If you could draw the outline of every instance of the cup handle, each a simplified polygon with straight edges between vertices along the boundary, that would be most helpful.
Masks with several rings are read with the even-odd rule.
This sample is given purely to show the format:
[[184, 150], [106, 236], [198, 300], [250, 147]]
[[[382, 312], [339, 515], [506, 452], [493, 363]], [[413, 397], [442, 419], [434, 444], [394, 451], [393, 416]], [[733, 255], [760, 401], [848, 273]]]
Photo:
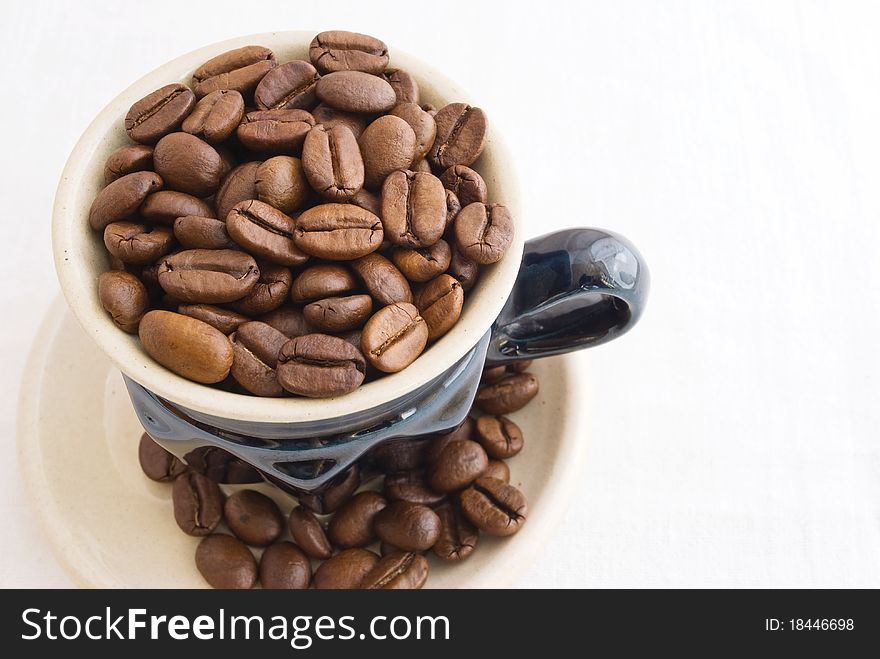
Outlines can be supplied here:
[[594, 346], [617, 338], [637, 323], [644, 309], [649, 289], [649, 272], [641, 255], [627, 239], [611, 232], [588, 228], [577, 228], [552, 233], [527, 241], [521, 267], [512, 291], [493, 328], [487, 356], [489, 366], [560, 354]]

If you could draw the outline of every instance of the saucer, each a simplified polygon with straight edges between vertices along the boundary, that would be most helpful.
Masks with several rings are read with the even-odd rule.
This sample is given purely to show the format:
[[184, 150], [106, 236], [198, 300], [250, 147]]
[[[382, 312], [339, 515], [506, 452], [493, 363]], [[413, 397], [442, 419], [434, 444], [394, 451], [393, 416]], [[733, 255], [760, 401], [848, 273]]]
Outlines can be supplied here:
[[[120, 373], [83, 331], [59, 295], [44, 320], [29, 357], [19, 401], [18, 428], [19, 461], [32, 504], [57, 559], [78, 586], [100, 588], [198, 588], [207, 586], [195, 567], [194, 553], [199, 540], [181, 533], [172, 516], [169, 484], [152, 482], [143, 475], [138, 464], [137, 447], [142, 431], [132, 408]], [[445, 564], [429, 553], [431, 568], [427, 588], [478, 588], [510, 586], [536, 556], [569, 503], [587, 442], [586, 413], [582, 392], [586, 362], [583, 352], [536, 361], [531, 369], [540, 379], [540, 393], [526, 408], [509, 416], [522, 428], [526, 442], [523, 451], [509, 461], [512, 483], [521, 489], [529, 501], [528, 521], [515, 536], [499, 539], [482, 535], [474, 553], [462, 563]], [[286, 515], [295, 504], [292, 498], [270, 485], [245, 485], [274, 497]], [[243, 486], [221, 486], [228, 492]]]

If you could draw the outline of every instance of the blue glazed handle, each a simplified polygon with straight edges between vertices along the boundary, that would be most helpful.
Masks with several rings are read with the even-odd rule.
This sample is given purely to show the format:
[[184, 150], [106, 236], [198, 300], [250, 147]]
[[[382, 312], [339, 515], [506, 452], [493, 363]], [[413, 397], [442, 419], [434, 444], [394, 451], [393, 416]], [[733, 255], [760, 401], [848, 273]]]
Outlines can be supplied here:
[[649, 272], [638, 250], [622, 236], [598, 229], [578, 228], [551, 233], [527, 242], [519, 274], [506, 304], [494, 325], [487, 356], [489, 366], [560, 354], [593, 346], [615, 339], [635, 325], [643, 312], [649, 288]]

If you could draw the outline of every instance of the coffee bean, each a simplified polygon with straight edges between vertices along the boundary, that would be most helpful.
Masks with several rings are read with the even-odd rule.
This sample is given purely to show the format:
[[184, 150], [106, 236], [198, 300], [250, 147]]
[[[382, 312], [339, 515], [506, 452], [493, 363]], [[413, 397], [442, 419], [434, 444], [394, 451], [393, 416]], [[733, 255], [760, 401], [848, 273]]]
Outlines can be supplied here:
[[378, 493], [371, 491], [365, 491], [355, 495], [336, 511], [331, 520], [328, 529], [329, 538], [335, 545], [341, 548], [364, 547], [374, 542], [376, 537], [373, 527], [374, 519], [387, 504], [386, 500]]
[[270, 49], [260, 46], [246, 46], [217, 55], [203, 64], [193, 72], [193, 91], [200, 98], [216, 90], [234, 90], [248, 97], [263, 77], [276, 66], [275, 56]]
[[260, 164], [256, 171], [255, 184], [256, 198], [284, 213], [289, 214], [300, 208], [306, 201], [310, 192], [300, 159], [289, 156], [275, 156]]
[[136, 276], [124, 271], [109, 271], [101, 274], [98, 280], [98, 296], [101, 304], [105, 311], [109, 313], [115, 325], [124, 331], [132, 334], [137, 333], [140, 321], [148, 309], [149, 301], [147, 290], [143, 284]]
[[424, 551], [431, 548], [439, 537], [441, 525], [439, 517], [429, 507], [407, 501], [395, 501], [390, 503], [375, 516], [374, 529], [379, 538], [405, 551]]
[[139, 265], [144, 265], [154, 262], [170, 251], [173, 243], [173, 234], [171, 230], [165, 227], [153, 227], [149, 225], [123, 221], [109, 224], [105, 227], [103, 239], [105, 246], [110, 254], [118, 258], [124, 263]]
[[478, 390], [474, 402], [477, 407], [488, 414], [509, 414], [523, 408], [529, 402], [538, 394], [539, 386], [537, 378], [532, 373], [522, 373], [520, 374], [512, 374], [496, 382], [482, 387]]
[[379, 194], [369, 191], [364, 188], [362, 188], [349, 199], [350, 203], [354, 204], [378, 216], [381, 216], [381, 198]]
[[105, 162], [104, 175], [104, 181], [106, 185], [128, 174], [152, 169], [152, 158], [153, 150], [150, 146], [138, 144], [122, 146], [110, 154]]
[[417, 105], [420, 99], [420, 92], [418, 84], [414, 77], [409, 73], [402, 69], [390, 69], [383, 72], [382, 77], [387, 80], [394, 90], [398, 104], [405, 103], [413, 103]]
[[258, 320], [274, 327], [290, 338], [294, 338], [305, 334], [314, 333], [314, 329], [305, 320], [301, 310], [283, 306], [273, 311], [259, 317]]
[[322, 74], [338, 71], [360, 71], [379, 75], [384, 71], [389, 61], [388, 50], [384, 42], [368, 35], [340, 30], [321, 32], [313, 38], [309, 50], [309, 58]]
[[229, 305], [240, 313], [250, 316], [257, 316], [267, 313], [276, 309], [284, 303], [288, 297], [292, 283], [292, 275], [289, 268], [266, 262], [258, 263], [260, 275], [256, 284], [247, 295]]
[[159, 283], [165, 291], [183, 302], [215, 304], [235, 301], [247, 295], [257, 283], [260, 273], [254, 259], [246, 253], [234, 250], [197, 250], [182, 251], [164, 258], [159, 268], [158, 277]]
[[222, 172], [222, 162], [218, 153], [210, 144], [186, 132], [176, 132], [165, 136], [156, 144], [153, 156], [154, 169], [162, 178], [167, 188], [190, 194], [196, 197], [206, 197], [214, 193], [219, 188]]
[[272, 499], [261, 493], [254, 490], [240, 490], [227, 497], [224, 506], [224, 518], [229, 528], [235, 536], [247, 544], [253, 546], [267, 546], [276, 540], [283, 532], [284, 522], [280, 511], [277, 505]]
[[351, 260], [375, 251], [381, 245], [383, 238], [383, 229], [381, 220], [371, 213], [355, 205], [330, 203], [313, 207], [303, 212], [296, 220], [295, 243], [302, 251], [313, 256], [330, 260]]
[[225, 222], [211, 217], [202, 217], [189, 215], [180, 217], [175, 220], [173, 230], [174, 236], [184, 249], [225, 249], [235, 247], [235, 243], [230, 238], [226, 230]]
[[517, 532], [525, 522], [528, 509], [526, 499], [518, 489], [500, 480], [489, 477], [480, 477], [469, 487], [460, 494], [462, 512], [467, 519], [483, 532], [495, 536], [508, 536]]
[[254, 98], [257, 108], [265, 110], [280, 109], [309, 109], [314, 106], [316, 101], [315, 88], [319, 76], [317, 70], [308, 62], [301, 60], [294, 60], [281, 65], [274, 68], [264, 76], [255, 89]]
[[170, 370], [188, 379], [207, 384], [220, 382], [227, 377], [233, 360], [233, 349], [227, 337], [213, 327], [195, 318], [163, 310], [153, 310], [146, 313], [140, 322], [138, 333], [145, 351], [155, 360]]
[[234, 207], [241, 202], [252, 199], [257, 199], [256, 182], [257, 172], [261, 163], [256, 161], [241, 164], [235, 168], [226, 176], [216, 194], [215, 201], [217, 217], [224, 221]]
[[494, 367], [485, 367], [481, 375], [480, 382], [482, 384], [491, 383], [497, 381], [506, 376], [508, 372], [505, 366], [498, 366]]
[[251, 253], [278, 264], [288, 266], [298, 266], [306, 262], [309, 257], [299, 249], [294, 240], [295, 225], [293, 219], [268, 204], [255, 200], [247, 200], [235, 205], [226, 220], [228, 234], [235, 242]]
[[441, 529], [439, 538], [433, 547], [434, 554], [442, 560], [451, 562], [463, 560], [472, 554], [476, 547], [479, 539], [479, 531], [461, 513], [455, 505], [447, 504], [434, 509], [441, 522]]
[[412, 293], [409, 283], [402, 273], [384, 256], [374, 253], [353, 261], [350, 265], [357, 275], [377, 305], [385, 306], [399, 302], [412, 302]]
[[225, 335], [228, 335], [235, 331], [241, 325], [251, 320], [244, 315], [231, 310], [205, 304], [182, 304], [177, 309], [178, 313], [192, 317], [207, 323], [221, 332]]
[[460, 283], [450, 275], [442, 274], [424, 286], [416, 296], [414, 301], [428, 328], [430, 341], [438, 339], [451, 329], [458, 322], [464, 303], [464, 293]]
[[353, 276], [349, 270], [342, 265], [322, 264], [309, 267], [300, 273], [296, 278], [291, 289], [291, 297], [294, 303], [301, 304], [324, 298], [340, 296], [353, 291], [357, 285]]
[[454, 225], [456, 244], [463, 255], [481, 265], [494, 263], [500, 260], [513, 240], [514, 226], [512, 218], [507, 208], [497, 204], [486, 205], [477, 201], [462, 208], [456, 218]]
[[429, 247], [438, 241], [443, 234], [446, 224], [446, 209], [445, 192], [438, 178], [428, 173], [405, 171], [396, 171], [387, 176], [382, 187], [382, 219], [386, 237], [396, 245], [412, 248]]
[[284, 345], [279, 356], [277, 371], [279, 383], [289, 392], [309, 397], [323, 397], [338, 396], [354, 390], [361, 384], [364, 378], [366, 365], [364, 357], [358, 349], [341, 339], [323, 334], [311, 334], [292, 339]]
[[125, 118], [124, 125], [129, 137], [134, 141], [149, 144], [155, 143], [162, 137], [178, 129], [195, 105], [195, 96], [189, 88], [179, 83], [172, 83], [152, 92], [132, 105]]
[[[381, 443], [370, 452], [369, 457], [370, 462], [380, 471], [390, 474], [394, 472], [403, 472], [416, 469], [424, 465], [426, 452], [430, 439], [422, 437], [400, 437]], [[393, 496], [389, 498], [404, 498]], [[386, 490], [388, 484], [386, 478]]]
[[333, 200], [347, 200], [363, 186], [364, 178], [364, 165], [356, 137], [347, 126], [339, 125], [329, 129], [321, 125], [317, 125], [308, 132], [303, 147], [303, 167], [305, 175], [312, 188], [324, 197]]
[[419, 589], [423, 587], [428, 577], [429, 566], [425, 557], [418, 553], [398, 551], [384, 556], [364, 577], [360, 585], [361, 588], [370, 589]]
[[393, 501], [405, 501], [432, 507], [437, 505], [446, 499], [444, 494], [435, 492], [427, 486], [425, 472], [421, 470], [410, 470], [386, 474], [384, 481], [383, 493], [386, 498]]
[[474, 170], [464, 165], [457, 165], [447, 168], [439, 178], [445, 188], [455, 193], [462, 207], [477, 202], [486, 203], [488, 195], [487, 187], [482, 177]]
[[372, 298], [368, 295], [351, 295], [353, 296], [325, 298], [309, 304], [304, 307], [303, 311], [306, 321], [312, 326], [323, 332], [342, 332], [354, 329], [364, 324], [372, 312]]
[[311, 580], [311, 564], [306, 555], [295, 545], [289, 542], [278, 542], [267, 547], [260, 558], [259, 569], [260, 582], [262, 587], [268, 589], [307, 589]]
[[447, 272], [461, 283], [462, 289], [466, 292], [470, 291], [475, 284], [479, 276], [479, 267], [476, 262], [466, 257], [459, 251], [457, 247], [453, 247], [450, 265]]
[[216, 483], [241, 484], [263, 482], [262, 478], [255, 468], [226, 451], [216, 447], [204, 446], [192, 450], [185, 455], [184, 459], [191, 470], [203, 475]]
[[317, 514], [327, 514], [333, 512], [349, 499], [360, 486], [360, 470], [356, 462], [354, 465], [335, 478], [320, 491], [299, 495], [300, 505], [305, 507]]
[[399, 117], [385, 114], [369, 124], [358, 140], [364, 163], [365, 185], [368, 189], [374, 190], [380, 188], [388, 175], [397, 170], [406, 170], [413, 162], [416, 145], [416, 135], [408, 123]]
[[461, 209], [461, 203], [456, 194], [450, 190], [447, 189], [445, 194], [446, 198], [446, 225], [445, 230], [448, 232], [454, 221]]
[[394, 90], [388, 82], [382, 78], [358, 71], [335, 71], [327, 74], [320, 78], [316, 86], [316, 92], [319, 99], [334, 108], [348, 112], [365, 113], [383, 113], [391, 109], [396, 104], [396, 96]]
[[451, 492], [465, 488], [485, 470], [488, 464], [488, 458], [484, 449], [477, 442], [469, 440], [450, 441], [442, 450], [434, 463], [429, 467], [428, 476], [429, 486], [434, 490], [440, 492]]
[[229, 338], [232, 344], [234, 357], [230, 373], [246, 390], [256, 395], [278, 397], [284, 393], [277, 379], [276, 368], [281, 348], [289, 340], [286, 336], [271, 326], [261, 322], [252, 321], [243, 323]]
[[411, 165], [410, 169], [414, 172], [418, 172], [427, 173], [431, 174], [433, 171], [430, 165], [426, 159], [422, 158], [422, 159], [416, 161]]
[[507, 459], [516, 455], [522, 450], [524, 443], [522, 432], [516, 423], [504, 416], [494, 416], [488, 415], [477, 418], [476, 425], [477, 439], [490, 457], [498, 459]]
[[348, 127], [355, 136], [355, 138], [359, 138], [368, 123], [366, 118], [362, 115], [355, 113], [346, 112], [321, 103], [312, 110], [312, 114], [317, 126], [321, 123], [328, 131], [339, 124]]
[[502, 460], [490, 459], [487, 468], [481, 475], [482, 476], [495, 478], [504, 482], [508, 483], [510, 479], [510, 471], [508, 465]]
[[172, 489], [172, 500], [174, 517], [178, 525], [184, 533], [194, 536], [205, 536], [213, 532], [222, 520], [223, 514], [223, 496], [217, 484], [205, 476], [193, 471], [188, 471], [175, 478]]
[[307, 134], [315, 122], [311, 114], [304, 110], [296, 109], [282, 109], [278, 110], [262, 110], [247, 113], [244, 122], [239, 125], [236, 134], [242, 145], [256, 152], [268, 154], [289, 155], [300, 150]]
[[[414, 132], [416, 140], [413, 158], [416, 162], [424, 160], [434, 142], [436, 135], [436, 124], [434, 118], [426, 112], [415, 102], [400, 102], [390, 110], [390, 114], [399, 117], [408, 123]], [[429, 173], [430, 167], [427, 163]]]
[[223, 534], [215, 534], [204, 538], [199, 544], [196, 550], [195, 558], [197, 569], [212, 588], [225, 589], [250, 589], [255, 585], [257, 578], [257, 565], [254, 556], [244, 543], [234, 537]]
[[359, 588], [362, 581], [379, 562], [379, 557], [374, 553], [365, 549], [357, 548], [344, 550], [325, 561], [315, 570], [313, 582], [316, 589], [354, 589]]
[[426, 282], [439, 276], [446, 271], [450, 264], [452, 253], [448, 243], [441, 239], [430, 247], [418, 249], [412, 249], [397, 247], [392, 253], [392, 260], [397, 267], [411, 282]]
[[428, 339], [428, 327], [414, 305], [407, 303], [395, 303], [382, 308], [372, 316], [363, 329], [362, 338], [362, 349], [367, 359], [376, 368], [386, 373], [398, 372], [413, 362], [423, 351]]
[[103, 231], [108, 224], [125, 219], [133, 214], [149, 195], [162, 187], [163, 181], [159, 175], [152, 172], [143, 171], [128, 174], [117, 179], [102, 189], [95, 198], [90, 208], [89, 215], [89, 222], [92, 229]]
[[528, 360], [520, 360], [507, 365], [507, 370], [512, 373], [521, 373], [527, 371], [534, 361], [530, 359]]
[[487, 121], [485, 113], [481, 109], [462, 103], [451, 103], [440, 109], [434, 117], [436, 124], [436, 138], [427, 156], [434, 166], [446, 168], [459, 164], [470, 165], [479, 157], [485, 147], [487, 135]]
[[466, 440], [473, 439], [476, 435], [475, 420], [468, 416], [463, 420], [461, 424], [450, 432], [434, 436], [427, 449], [425, 457], [427, 465], [432, 465], [437, 461], [446, 445], [454, 441]]
[[141, 207], [140, 214], [143, 219], [156, 223], [168, 225], [173, 225], [177, 218], [187, 216], [213, 217], [213, 210], [207, 203], [196, 197], [182, 192], [169, 190], [161, 190], [148, 196]]
[[245, 108], [244, 100], [239, 92], [232, 90], [217, 90], [203, 97], [192, 112], [183, 122], [181, 127], [184, 132], [200, 137], [210, 144], [218, 144], [226, 140], [232, 135], [244, 116]]
[[321, 523], [312, 512], [301, 506], [297, 506], [291, 511], [288, 522], [288, 526], [293, 539], [302, 550], [309, 556], [316, 559], [328, 559], [332, 554], [332, 548]]
[[145, 475], [152, 480], [160, 482], [170, 482], [186, 471], [186, 465], [175, 456], [162, 447], [146, 432], [141, 435], [138, 451], [139, 463]]

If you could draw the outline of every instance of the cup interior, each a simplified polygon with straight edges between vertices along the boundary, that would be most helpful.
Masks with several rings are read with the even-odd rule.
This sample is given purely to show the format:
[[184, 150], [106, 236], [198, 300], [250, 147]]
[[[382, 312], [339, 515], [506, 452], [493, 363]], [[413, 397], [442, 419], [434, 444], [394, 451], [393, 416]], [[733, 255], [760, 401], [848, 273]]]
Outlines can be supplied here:
[[[516, 223], [515, 240], [500, 262], [483, 268], [476, 286], [465, 297], [465, 305], [458, 323], [406, 369], [365, 384], [348, 395], [326, 399], [286, 398], [263, 398], [224, 391], [184, 379], [153, 361], [141, 346], [137, 337], [119, 331], [101, 305], [97, 295], [97, 277], [110, 268], [100, 232], [91, 231], [87, 218], [92, 199], [103, 186], [103, 167], [108, 154], [129, 141], [122, 124], [130, 105], [148, 93], [170, 82], [190, 83], [193, 70], [208, 59], [227, 50], [253, 44], [271, 47], [280, 63], [295, 59], [308, 59], [308, 47], [314, 32], [293, 31], [258, 34], [223, 41], [188, 53], [153, 70], [113, 99], [90, 124], [72, 151], [57, 189], [52, 224], [53, 249], [57, 273], [66, 300], [84, 329], [122, 372], [171, 403], [213, 416], [252, 422], [293, 423], [329, 419], [377, 407], [415, 390], [452, 367], [491, 326], [501, 310], [515, 281], [522, 255], [523, 240], [518, 187], [512, 161], [500, 138], [490, 125], [486, 148], [474, 166], [487, 182], [490, 202], [504, 203], [510, 209]], [[434, 68], [390, 46], [390, 68], [402, 68], [414, 75], [421, 88], [421, 101], [440, 107], [455, 100], [479, 106], [479, 102]]]

